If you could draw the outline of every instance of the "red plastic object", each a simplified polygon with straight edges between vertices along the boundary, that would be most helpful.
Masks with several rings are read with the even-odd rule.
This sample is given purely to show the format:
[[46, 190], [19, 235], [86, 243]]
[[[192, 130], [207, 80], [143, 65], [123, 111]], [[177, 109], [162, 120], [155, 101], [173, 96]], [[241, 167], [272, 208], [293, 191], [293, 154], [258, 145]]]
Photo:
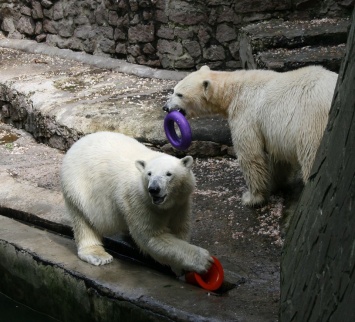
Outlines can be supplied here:
[[224, 279], [224, 271], [222, 266], [218, 259], [216, 257], [212, 256], [214, 262], [211, 267], [207, 273], [201, 275], [195, 272], [189, 272], [185, 274], [185, 281], [188, 283], [198, 285], [203, 288], [210, 291], [214, 291], [221, 287], [222, 284]]

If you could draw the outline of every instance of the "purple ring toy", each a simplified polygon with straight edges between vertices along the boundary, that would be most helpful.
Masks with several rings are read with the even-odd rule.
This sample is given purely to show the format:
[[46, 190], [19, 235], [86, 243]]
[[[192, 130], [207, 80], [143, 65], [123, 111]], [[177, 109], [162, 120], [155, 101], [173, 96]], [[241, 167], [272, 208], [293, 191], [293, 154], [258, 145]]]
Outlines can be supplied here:
[[[176, 111], [169, 112], [166, 116], [164, 120], [164, 128], [167, 138], [173, 147], [179, 150], [186, 150], [190, 146], [192, 139], [192, 135], [190, 126], [188, 122], [184, 116], [181, 112], [174, 110]], [[176, 123], [181, 133], [181, 137], [179, 137], [175, 130], [174, 124]]]

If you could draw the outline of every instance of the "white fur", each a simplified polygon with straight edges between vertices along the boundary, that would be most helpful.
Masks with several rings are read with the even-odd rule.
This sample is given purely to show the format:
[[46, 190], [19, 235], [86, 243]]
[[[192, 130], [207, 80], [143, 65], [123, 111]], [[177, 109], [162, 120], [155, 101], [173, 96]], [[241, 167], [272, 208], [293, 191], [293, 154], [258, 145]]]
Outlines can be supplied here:
[[288, 72], [280, 73], [272, 71], [258, 70], [227, 72], [211, 71], [206, 65], [199, 70], [190, 74], [176, 85], [172, 96], [165, 106], [165, 110], [184, 109], [188, 116], [198, 116], [212, 114], [220, 114], [228, 118], [234, 147], [240, 163], [249, 190], [243, 196], [243, 203], [249, 205], [263, 204], [275, 183], [275, 178], [281, 173], [277, 170], [279, 165], [289, 165], [294, 169], [300, 166], [304, 183], [308, 180], [311, 168], [325, 128], [337, 79], [337, 74], [318, 66], [311, 66]]
[[[122, 232], [129, 232], [141, 250], [151, 256], [160, 263], [170, 265], [176, 272], [187, 271], [205, 272], [211, 265], [212, 259], [207, 250], [188, 243], [190, 230], [191, 195], [196, 184], [191, 168], [193, 161], [190, 155], [180, 160], [172, 156], [150, 150], [138, 141], [118, 133], [100, 132], [84, 137], [74, 144], [64, 157], [61, 174], [62, 190], [68, 211], [73, 221], [74, 234], [78, 249], [78, 257], [96, 266], [112, 262], [112, 256], [107, 253], [102, 246], [102, 236]], [[149, 188], [154, 195], [149, 193]]]

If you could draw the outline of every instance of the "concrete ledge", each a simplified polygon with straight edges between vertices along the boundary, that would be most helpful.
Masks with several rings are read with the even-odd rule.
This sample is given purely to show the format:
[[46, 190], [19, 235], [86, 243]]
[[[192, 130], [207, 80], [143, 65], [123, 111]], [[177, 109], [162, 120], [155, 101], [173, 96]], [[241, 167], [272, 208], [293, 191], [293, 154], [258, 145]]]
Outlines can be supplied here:
[[43, 54], [53, 56], [64, 59], [68, 59], [93, 66], [94, 67], [113, 70], [119, 72], [134, 75], [140, 77], [144, 77], [178, 81], [185, 77], [189, 72], [184, 72], [151, 68], [146, 66], [136, 64], [132, 64], [122, 60], [105, 57], [89, 55], [83, 52], [77, 52], [67, 49], [62, 49], [45, 44], [38, 43], [32, 40], [16, 39], [0, 39], [0, 47], [9, 48], [23, 51], [34, 54]]
[[[125, 261], [115, 260], [112, 265], [101, 267], [94, 267], [78, 260], [74, 242], [69, 239], [19, 223], [11, 219], [0, 216], [0, 252], [2, 260], [0, 264], [0, 272], [2, 279], [0, 286], [1, 291], [38, 310], [63, 321], [113, 321], [117, 320], [130, 321], [212, 321], [214, 303], [223, 301], [216, 296], [206, 296], [204, 291], [166, 276], [146, 267], [142, 267]], [[195, 314], [189, 313], [185, 310], [198, 301], [200, 309]], [[222, 312], [227, 320], [232, 320], [227, 316], [232, 313]], [[184, 303], [179, 303], [182, 298], [190, 298]]]
[[[12, 41], [0, 39], [0, 55], [2, 66], [0, 77], [0, 121], [22, 128], [33, 135], [37, 141], [45, 143], [52, 147], [65, 150], [83, 135], [102, 130], [121, 132], [170, 153], [176, 153], [168, 143], [163, 130], [163, 120], [166, 114], [161, 109], [177, 81], [152, 78], [156, 72], [147, 67], [138, 66], [145, 72], [145, 78], [134, 76], [138, 68], [130, 64], [125, 66], [129, 69], [124, 73], [112, 71], [112, 63], [120, 65], [117, 61], [55, 48], [23, 40]], [[232, 145], [229, 128], [226, 120], [219, 118], [192, 119], [191, 124], [194, 144], [187, 153], [195, 156], [202, 155], [208, 156], [223, 155], [231, 152], [227, 149]], [[36, 53], [31, 54], [7, 48], [13, 47]], [[159, 71], [159, 73], [172, 73], [169, 71]], [[70, 60], [77, 57], [80, 62]], [[46, 56], [37, 52], [45, 52]], [[8, 46], [4, 50], [1, 46]], [[47, 56], [53, 51], [52, 56]]]

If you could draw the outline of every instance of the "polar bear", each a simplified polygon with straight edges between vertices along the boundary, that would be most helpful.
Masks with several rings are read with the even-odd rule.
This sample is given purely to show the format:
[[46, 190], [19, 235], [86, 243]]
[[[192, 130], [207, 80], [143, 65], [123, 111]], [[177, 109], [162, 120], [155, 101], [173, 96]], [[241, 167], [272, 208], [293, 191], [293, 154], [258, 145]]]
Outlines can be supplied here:
[[189, 117], [216, 114], [220, 114], [227, 118], [230, 127], [234, 149], [239, 160], [242, 171], [249, 190], [243, 194], [242, 200], [243, 204], [253, 206], [263, 204], [271, 192], [278, 183], [287, 181], [281, 175], [286, 168], [293, 169], [300, 169], [304, 183], [308, 180], [313, 162], [327, 123], [328, 116], [338, 75], [319, 66], [311, 66], [292, 71], [282, 73], [265, 70], [242, 70], [231, 72], [212, 71], [204, 65], [201, 69], [188, 75], [175, 86], [173, 94], [162, 109], [167, 111], [176, 110], [183, 110]]
[[213, 261], [208, 251], [189, 243], [191, 224], [190, 216], [191, 210], [191, 197], [195, 184], [195, 179], [191, 169], [193, 162], [191, 155], [181, 159], [151, 150], [134, 139], [118, 133], [106, 132], [98, 132], [83, 137], [72, 146], [64, 157], [61, 172], [61, 186], [66, 206], [73, 222], [73, 229], [80, 259], [94, 265], [102, 265], [112, 262], [112, 257], [102, 247], [102, 236], [122, 232], [128, 232], [142, 252], [148, 254], [160, 263], [168, 265], [178, 274], [184, 271], [207, 272]]

